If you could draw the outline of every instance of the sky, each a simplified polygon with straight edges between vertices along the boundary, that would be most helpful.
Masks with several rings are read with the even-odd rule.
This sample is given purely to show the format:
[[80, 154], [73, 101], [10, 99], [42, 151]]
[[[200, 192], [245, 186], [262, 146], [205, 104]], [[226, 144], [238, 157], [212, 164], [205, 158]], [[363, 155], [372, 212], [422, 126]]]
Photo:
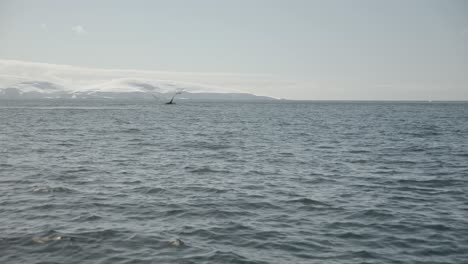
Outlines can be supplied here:
[[[354, 1], [272, 0], [185, 0], [149, 1], [90, 0], [70, 1], [34, 0], [0, 0], [0, 59], [55, 64], [62, 64], [101, 69], [130, 69], [209, 74], [235, 74], [244, 91], [281, 98], [311, 100], [468, 100], [468, 1], [433, 0], [358, 0]], [[263, 85], [246, 81], [253, 76], [262, 80]]]

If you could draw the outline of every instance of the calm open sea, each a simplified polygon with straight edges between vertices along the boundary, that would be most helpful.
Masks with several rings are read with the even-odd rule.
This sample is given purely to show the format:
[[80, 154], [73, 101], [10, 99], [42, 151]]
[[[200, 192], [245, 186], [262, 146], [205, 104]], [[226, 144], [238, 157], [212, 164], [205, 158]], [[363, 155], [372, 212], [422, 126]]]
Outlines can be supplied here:
[[[179, 101], [177, 105], [165, 106], [154, 102], [76, 101], [4, 101], [0, 102], [0, 263], [325, 263], [468, 263], [468, 103], [314, 102], [235, 103], [193, 103]], [[175, 238], [185, 242], [178, 246]]]

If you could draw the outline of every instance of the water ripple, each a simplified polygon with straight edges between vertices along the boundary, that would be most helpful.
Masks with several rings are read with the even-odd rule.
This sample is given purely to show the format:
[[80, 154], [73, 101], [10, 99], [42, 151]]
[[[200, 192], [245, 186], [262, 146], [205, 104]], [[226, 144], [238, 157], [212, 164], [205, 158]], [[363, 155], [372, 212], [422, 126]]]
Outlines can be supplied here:
[[9, 102], [10, 107], [0, 107], [0, 250], [0, 263], [336, 263], [465, 263], [468, 258], [467, 182], [468, 130], [466, 103], [409, 103], [347, 102], [212, 103], [182, 103], [173, 108], [146, 102], [72, 101]]

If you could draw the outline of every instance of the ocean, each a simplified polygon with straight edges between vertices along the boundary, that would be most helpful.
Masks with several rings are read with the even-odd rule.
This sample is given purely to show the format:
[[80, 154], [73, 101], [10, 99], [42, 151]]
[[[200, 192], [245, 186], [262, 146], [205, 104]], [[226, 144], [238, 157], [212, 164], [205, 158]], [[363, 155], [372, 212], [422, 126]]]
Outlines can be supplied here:
[[150, 101], [41, 100], [37, 101], [0, 101], [0, 263], [298, 263], [468, 263], [468, 103], [425, 102], [186, 102], [179, 100], [176, 105], [165, 105]]

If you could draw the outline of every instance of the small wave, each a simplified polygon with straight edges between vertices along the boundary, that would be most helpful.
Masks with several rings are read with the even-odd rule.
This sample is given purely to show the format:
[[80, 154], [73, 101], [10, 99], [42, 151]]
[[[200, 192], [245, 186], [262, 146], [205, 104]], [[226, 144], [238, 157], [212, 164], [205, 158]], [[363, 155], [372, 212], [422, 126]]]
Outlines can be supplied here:
[[36, 186], [32, 188], [32, 192], [37, 193], [70, 193], [77, 192], [74, 190], [69, 188], [63, 187], [59, 187], [41, 186]]
[[137, 133], [141, 132], [141, 129], [135, 128], [129, 128], [119, 131], [122, 133], [128, 133], [130, 134]]
[[281, 155], [279, 156], [286, 157], [294, 157], [295, 156], [294, 153], [288, 152], [282, 152], [277, 154]]
[[65, 236], [70, 238], [71, 240], [79, 242], [101, 241], [105, 240], [114, 239], [119, 239], [119, 240], [125, 237], [128, 237], [133, 234], [132, 232], [124, 230], [112, 229], [105, 229], [101, 230], [87, 231], [81, 232], [69, 233], [65, 234]]
[[304, 183], [312, 184], [316, 184], [333, 183], [337, 182], [336, 177], [334, 177], [330, 175], [328, 175], [316, 173], [313, 172], [308, 175], [313, 177], [302, 177], [300, 181]]
[[331, 206], [330, 205], [324, 202], [318, 201], [319, 200], [315, 200], [308, 198], [297, 198], [299, 199], [294, 199], [286, 201], [289, 203], [300, 203], [306, 205], [324, 206], [329, 207], [327, 206]]
[[345, 239], [356, 239], [361, 240], [371, 238], [365, 235], [350, 231], [351, 232], [346, 232], [338, 234], [335, 234], [334, 236]]
[[318, 243], [315, 243], [298, 240], [299, 241], [291, 240], [281, 240], [280, 242], [272, 241], [266, 241], [258, 244], [254, 248], [273, 250], [277, 251], [278, 250], [286, 250], [294, 254], [306, 254], [307, 252], [312, 250], [317, 251], [321, 251], [329, 249], [329, 247]]
[[327, 224], [327, 229], [332, 230], [338, 230], [343, 229], [341, 230], [346, 230], [350, 228], [355, 229], [366, 227], [366, 224], [356, 221], [335, 221]]
[[424, 138], [436, 136], [443, 135], [439, 132], [433, 131], [423, 131], [425, 132], [420, 132], [404, 133], [402, 134], [412, 136], [418, 138]]
[[406, 160], [388, 160], [385, 162], [389, 165], [414, 165], [418, 163], [416, 161]]
[[440, 224], [426, 224], [422, 225], [422, 227], [428, 229], [436, 231], [450, 231], [453, 229], [448, 225], [442, 224], [438, 223]]
[[[229, 222], [227, 226], [225, 227], [213, 227], [211, 230], [222, 233], [225, 232], [229, 233], [242, 232], [251, 232], [252, 234], [255, 233], [256, 230], [250, 226], [249, 226], [245, 224], [234, 222]], [[235, 213], [240, 215], [244, 213], [242, 212], [235, 212]]]
[[90, 168], [86, 167], [82, 166], [84, 167], [80, 167], [73, 169], [69, 169], [62, 172], [65, 174], [69, 174], [69, 173], [73, 174], [74, 173], [91, 172], [92, 170]]
[[171, 209], [163, 212], [165, 216], [176, 216], [184, 214], [188, 211], [187, 210], [181, 209]]
[[268, 262], [255, 261], [251, 260], [243, 256], [230, 251], [221, 251], [218, 250], [203, 258], [207, 260], [214, 263], [223, 263], [244, 264], [264, 264]]
[[0, 183], [7, 184], [32, 184], [36, 182], [29, 180], [4, 180], [0, 179]]
[[125, 185], [131, 185], [140, 184], [143, 182], [139, 180], [129, 180], [121, 182], [121, 183]]
[[350, 163], [360, 164], [364, 164], [369, 163], [369, 160], [363, 159], [358, 159], [354, 160], [349, 160]]
[[276, 171], [270, 171], [254, 170], [250, 170], [246, 173], [248, 174], [261, 175], [278, 175], [280, 174]]
[[371, 153], [369, 152], [371, 151], [367, 150], [353, 149], [355, 150], [350, 150], [347, 152], [354, 154], [358, 154]]
[[117, 119], [114, 120], [114, 124], [120, 125], [125, 124], [131, 124], [131, 122], [124, 120], [115, 118]]
[[388, 220], [393, 219], [397, 216], [388, 210], [378, 209], [365, 209], [367, 210], [358, 211], [354, 213], [347, 217], [347, 218], [354, 219], [369, 219], [384, 220]]
[[71, 147], [76, 145], [72, 143], [68, 143], [64, 142], [65, 143], [60, 143], [56, 144], [57, 146], [66, 147]]
[[321, 145], [316, 148], [323, 149], [332, 149], [336, 148], [336, 146], [322, 145]]
[[128, 139], [127, 142], [136, 143], [138, 144], [130, 144], [133, 145], [145, 145], [143, 144], [139, 144], [137, 143], [145, 142], [145, 140], [141, 138], [130, 138], [132, 139]]
[[387, 199], [394, 200], [405, 202], [413, 202], [417, 203], [426, 202], [427, 200], [428, 199], [424, 199], [410, 196], [398, 195], [395, 195], [391, 196]]
[[81, 215], [83, 216], [79, 216], [71, 220], [72, 221], [82, 223], [82, 222], [95, 221], [102, 219], [103, 218], [97, 215]]
[[216, 144], [204, 142], [193, 142], [195, 143], [190, 143], [182, 144], [182, 147], [186, 148], [201, 149], [216, 150], [220, 150], [232, 148], [232, 146], [223, 144]]
[[158, 194], [162, 193], [166, 191], [166, 189], [158, 187], [139, 187], [132, 190], [140, 193], [149, 194]]
[[464, 184], [465, 184], [465, 182], [456, 180], [444, 179], [435, 179], [421, 180], [405, 179], [401, 179], [397, 181], [399, 184], [415, 186], [432, 187], [441, 187], [456, 186], [460, 186]]
[[211, 231], [207, 229], [195, 229], [193, 230], [188, 230], [180, 232], [180, 235], [183, 236], [195, 236], [201, 238], [207, 239], [222, 240], [227, 238], [224, 235]]
[[223, 189], [211, 187], [193, 186], [189, 186], [184, 188], [185, 190], [201, 192], [206, 193], [225, 193], [229, 191], [229, 189]]
[[402, 191], [415, 193], [422, 194], [438, 194], [441, 192], [440, 190], [428, 187], [411, 186], [401, 185], [402, 186], [393, 187], [397, 190]]
[[209, 173], [230, 173], [230, 171], [224, 170], [219, 170], [213, 169], [207, 166], [199, 168], [188, 167], [185, 167], [185, 169], [192, 173], [200, 174]]
[[419, 146], [409, 146], [411, 147], [404, 148], [403, 151], [406, 152], [423, 152], [427, 150]]
[[253, 213], [243, 211], [233, 210], [232, 210], [212, 209], [207, 212], [207, 214], [215, 218], [224, 219], [231, 219], [235, 217], [247, 216], [251, 216], [252, 214]]
[[246, 202], [239, 204], [237, 207], [249, 210], [255, 209], [253, 210], [268, 209], [277, 209], [281, 208], [281, 207], [272, 203], [266, 202]]
[[354, 251], [350, 252], [352, 257], [362, 258], [367, 259], [378, 259], [378, 255], [372, 252], [365, 250], [362, 250], [358, 251]]

